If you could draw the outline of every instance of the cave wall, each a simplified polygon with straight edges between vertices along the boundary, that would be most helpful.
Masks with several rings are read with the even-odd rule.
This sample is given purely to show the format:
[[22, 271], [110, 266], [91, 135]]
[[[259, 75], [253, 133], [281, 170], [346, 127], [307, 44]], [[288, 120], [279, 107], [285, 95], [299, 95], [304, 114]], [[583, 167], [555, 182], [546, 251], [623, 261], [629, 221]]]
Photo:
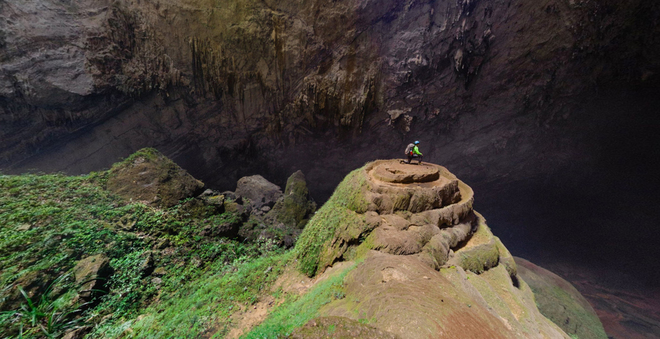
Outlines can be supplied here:
[[0, 171], [16, 174], [30, 169], [79, 173], [102, 169], [141, 147], [154, 146], [212, 187], [232, 189], [239, 176], [260, 173], [279, 183], [298, 168], [307, 175], [312, 193], [323, 200], [348, 171], [372, 159], [399, 157], [408, 142], [420, 139], [427, 160], [444, 164], [474, 185], [497, 182], [503, 185], [519, 180], [551, 177], [558, 172], [588, 169], [598, 157], [587, 133], [598, 113], [584, 113], [584, 102], [603, 86], [645, 86], [657, 82], [659, 5], [637, 0], [615, 1], [573, 0], [341, 1], [205, 0], [84, 0], [78, 1], [28, 0], [0, 4]]

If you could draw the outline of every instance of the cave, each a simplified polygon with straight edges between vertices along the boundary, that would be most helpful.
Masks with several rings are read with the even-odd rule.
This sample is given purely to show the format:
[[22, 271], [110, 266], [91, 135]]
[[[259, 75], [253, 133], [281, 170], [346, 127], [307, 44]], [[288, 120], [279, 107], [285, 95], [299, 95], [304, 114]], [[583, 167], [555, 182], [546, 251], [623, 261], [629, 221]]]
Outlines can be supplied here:
[[[372, 160], [404, 158], [405, 145], [418, 139], [425, 161], [445, 166], [475, 190], [475, 206], [514, 255], [525, 257], [575, 280], [597, 278], [605, 288], [623, 290], [631, 280], [634, 295], [658, 296], [660, 229], [655, 225], [660, 218], [660, 182], [656, 167], [660, 162], [660, 4], [641, 0], [523, 0], [317, 1], [230, 0], [214, 4], [204, 1], [78, 0], [75, 6], [56, 0], [0, 2], [0, 172], [7, 174], [34, 172], [81, 174], [103, 170], [143, 147], [154, 147], [215, 191], [235, 190], [238, 179], [258, 173], [283, 188], [290, 174], [302, 170], [312, 198], [321, 206], [348, 173]], [[660, 335], [658, 318], [647, 332]]]

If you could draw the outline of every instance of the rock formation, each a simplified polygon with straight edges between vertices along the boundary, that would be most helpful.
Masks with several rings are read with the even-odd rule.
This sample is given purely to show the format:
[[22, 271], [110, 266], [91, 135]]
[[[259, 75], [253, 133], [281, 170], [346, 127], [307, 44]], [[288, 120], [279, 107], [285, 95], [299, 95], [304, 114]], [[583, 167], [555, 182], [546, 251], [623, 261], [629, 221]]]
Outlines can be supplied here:
[[449, 337], [494, 338], [569, 338], [568, 334], [541, 314], [537, 308], [532, 290], [519, 275], [516, 263], [507, 249], [490, 231], [483, 217], [472, 209], [474, 197], [473, 190], [441, 166], [428, 163], [420, 165], [401, 164], [399, 160], [378, 160], [350, 173], [306, 227], [296, 246], [300, 268], [307, 275], [318, 274], [339, 261], [355, 262], [343, 282], [345, 295], [322, 308], [319, 316], [347, 317], [353, 320], [368, 319], [371, 326], [403, 338]]
[[91, 300], [93, 296], [99, 294], [98, 292], [103, 291], [108, 278], [113, 273], [113, 269], [110, 266], [110, 260], [105, 254], [97, 254], [80, 260], [73, 269], [74, 278], [76, 283], [79, 287], [79, 293], [80, 297], [87, 300]]
[[[203, 181], [224, 190], [248, 172], [276, 176], [281, 183], [297, 167], [307, 173], [314, 191], [328, 195], [348, 170], [377, 157], [389, 157], [405, 143], [409, 132], [419, 136], [434, 159], [458, 168], [471, 180], [512, 179], [502, 173], [515, 173], [517, 178], [551, 174], [566, 166], [588, 163], [579, 137], [567, 138], [559, 128], [570, 122], [588, 128], [588, 118], [575, 116], [573, 106], [598, 85], [653, 82], [658, 68], [658, 4], [639, 0], [449, 1], [277, 1], [231, 0], [220, 5], [200, 0], [133, 1], [81, 0], [70, 6], [60, 1], [2, 2], [0, 8], [0, 168], [9, 173], [32, 168], [81, 174], [102, 168], [144, 146], [156, 147]], [[535, 148], [532, 157], [525, 149]]]
[[121, 162], [114, 165], [108, 172], [107, 189], [114, 193], [119, 195], [128, 200], [141, 201], [161, 207], [170, 207], [175, 205], [181, 200], [198, 194], [203, 189], [204, 184], [193, 177], [187, 172], [155, 149], [142, 149]]
[[527, 282], [534, 293], [537, 306], [542, 314], [560, 326], [566, 333], [582, 338], [608, 338], [602, 324], [593, 308], [585, 298], [567, 281], [557, 275], [522, 258], [515, 257], [515, 261], [518, 267], [519, 275]]
[[296, 171], [289, 178], [283, 194], [281, 188], [259, 175], [240, 178], [238, 182], [236, 192], [224, 192], [229, 196], [233, 196], [234, 200], [227, 203], [225, 208], [240, 210], [247, 222], [240, 228], [238, 236], [249, 241], [269, 239], [288, 248], [293, 246], [298, 236], [309, 219], [316, 210], [316, 203], [310, 198], [304, 174], [300, 171]]

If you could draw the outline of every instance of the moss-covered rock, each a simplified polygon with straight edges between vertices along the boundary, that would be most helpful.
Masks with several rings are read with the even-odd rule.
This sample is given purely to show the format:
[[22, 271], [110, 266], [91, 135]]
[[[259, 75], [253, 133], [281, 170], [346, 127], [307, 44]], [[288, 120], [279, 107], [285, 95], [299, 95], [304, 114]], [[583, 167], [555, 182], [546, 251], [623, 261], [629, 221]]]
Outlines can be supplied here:
[[503, 264], [509, 274], [513, 279], [517, 279], [518, 272], [516, 262], [511, 254], [498, 237], [494, 237], [495, 239], [495, 243], [499, 253], [499, 263]]
[[372, 229], [376, 225], [368, 224], [363, 216], [343, 206], [339, 206], [333, 201], [328, 201], [317, 213], [307, 226], [296, 244], [296, 248], [300, 261], [301, 271], [309, 276], [315, 275], [317, 271], [321, 271], [343, 255], [351, 244], [358, 243], [359, 238]]
[[[374, 249], [393, 254], [415, 254], [428, 247], [427, 263], [436, 269], [447, 261], [450, 249], [462, 242], [472, 232], [472, 191], [442, 166], [431, 164], [420, 166], [398, 166], [398, 161], [378, 160], [348, 174], [325, 205], [313, 217], [303, 232], [296, 247], [301, 263], [301, 270], [311, 276], [341, 258], [353, 258]], [[379, 180], [395, 168], [398, 172], [392, 175], [410, 178], [422, 178], [420, 182], [403, 183]], [[442, 232], [441, 238], [436, 239], [437, 244], [427, 245]], [[427, 173], [438, 174], [428, 178]], [[376, 173], [384, 172], [379, 177]]]
[[301, 171], [297, 171], [288, 178], [285, 190], [283, 197], [276, 202], [273, 208], [266, 216], [266, 220], [272, 220], [273, 223], [281, 223], [286, 227], [293, 227], [300, 228], [304, 227], [304, 221], [308, 219], [310, 215], [316, 210], [316, 204], [310, 199], [308, 190], [304, 175]]
[[567, 333], [581, 339], [604, 339], [608, 338], [600, 321], [594, 310], [588, 302], [570, 283], [553, 273], [524, 259], [515, 257], [518, 274], [530, 287], [534, 294], [537, 306], [541, 313], [560, 327]]
[[202, 191], [204, 186], [202, 182], [193, 177], [180, 167], [155, 149], [151, 148], [145, 148], [133, 154], [123, 161], [114, 165], [108, 172], [106, 188], [116, 194], [130, 201], [141, 201], [158, 207], [169, 207], [173, 206], [183, 199], [194, 196]]
[[366, 212], [369, 204], [365, 198], [368, 187], [366, 173], [362, 167], [349, 173], [339, 185], [331, 197], [316, 213], [305, 228], [296, 245], [296, 251], [300, 261], [300, 270], [307, 275], [312, 276], [332, 263], [335, 259], [340, 258], [347, 249], [350, 242], [356, 240], [368, 230], [368, 225], [360, 214]]
[[272, 183], [260, 175], [253, 175], [240, 178], [237, 183], [237, 188], [235, 193], [237, 198], [242, 199], [244, 204], [250, 205], [253, 210], [259, 210], [264, 206], [273, 207], [277, 200], [283, 195], [280, 187]]
[[26, 300], [20, 291], [19, 288], [23, 289], [29, 299], [37, 301], [43, 295], [56, 278], [54, 272], [49, 270], [34, 270], [26, 273], [22, 275], [12, 284], [4, 287], [0, 292], [0, 310], [7, 311], [19, 309], [20, 305], [25, 304]]
[[73, 269], [74, 276], [76, 283], [79, 287], [79, 295], [83, 298], [89, 299], [98, 291], [104, 290], [105, 283], [113, 272], [112, 268], [110, 266], [110, 260], [105, 254], [98, 254], [93, 256], [87, 257], [79, 261]]

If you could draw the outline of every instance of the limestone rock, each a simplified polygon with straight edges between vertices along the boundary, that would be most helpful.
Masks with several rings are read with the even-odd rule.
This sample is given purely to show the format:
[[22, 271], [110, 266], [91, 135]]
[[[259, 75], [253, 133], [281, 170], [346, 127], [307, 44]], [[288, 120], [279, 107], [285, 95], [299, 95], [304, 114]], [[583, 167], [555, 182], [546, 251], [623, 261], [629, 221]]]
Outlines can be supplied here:
[[157, 267], [153, 272], [152, 274], [157, 277], [161, 277], [165, 275], [167, 272], [165, 268], [163, 267]]
[[320, 316], [348, 317], [354, 320], [369, 319], [369, 325], [403, 338], [511, 338], [571, 338], [558, 327], [539, 313], [534, 304], [534, 299], [530, 289], [519, 289], [512, 285], [506, 270], [499, 266], [480, 275], [465, 271], [458, 267], [444, 268], [438, 272], [413, 256], [388, 254], [371, 250], [346, 276], [343, 282], [345, 297], [332, 301], [321, 309]]
[[128, 200], [145, 202], [156, 206], [165, 207], [173, 206], [183, 199], [194, 196], [205, 186], [202, 182], [194, 178], [184, 170], [155, 149], [147, 148], [135, 153], [123, 161], [117, 164], [108, 172], [107, 189], [119, 195]]
[[[472, 189], [460, 181], [444, 167], [429, 163], [414, 166], [400, 164], [398, 160], [378, 160], [350, 173], [338, 187], [331, 199], [317, 212], [304, 232], [298, 245], [305, 270], [313, 271], [322, 270], [341, 258], [345, 259], [372, 249], [393, 254], [417, 255], [422, 261], [437, 269], [446, 263], [452, 251], [468, 241], [475, 228], [476, 218], [472, 209], [473, 195]], [[391, 169], [396, 169], [396, 176], [407, 183], [382, 180]], [[493, 241], [489, 254], [493, 255], [496, 265], [499, 254]], [[488, 265], [493, 266], [492, 260], [488, 260]], [[307, 255], [307, 250], [316, 253]]]
[[79, 328], [72, 330], [66, 331], [62, 338], [63, 339], [81, 339], [90, 331], [91, 327], [89, 326], [84, 326], [86, 327]]
[[[319, 281], [341, 274], [342, 278], [340, 297], [331, 300], [318, 312], [321, 317], [344, 317], [356, 320], [369, 319], [369, 325], [404, 338], [571, 338], [564, 330], [543, 315], [535, 303], [533, 289], [518, 275], [521, 270], [499, 239], [492, 234], [483, 216], [472, 209], [474, 194], [472, 189], [441, 166], [426, 163], [422, 166], [397, 166], [398, 160], [377, 160], [350, 173], [337, 188], [329, 201], [316, 213], [302, 233], [296, 247], [299, 269], [309, 276], [320, 274]], [[384, 180], [380, 169], [400, 168], [396, 180]], [[424, 175], [416, 175], [416, 171], [439, 174], [430, 182]], [[412, 204], [414, 196], [421, 196], [429, 204]]]
[[20, 277], [9, 287], [0, 291], [0, 310], [7, 311], [18, 309], [23, 304], [26, 302], [25, 298], [20, 292], [18, 287], [21, 287], [32, 301], [36, 302], [41, 296], [56, 279], [55, 273], [47, 270], [42, 270], [40, 271], [32, 271], [25, 274]]
[[110, 260], [105, 254], [98, 254], [93, 256], [87, 257], [79, 261], [76, 265], [73, 270], [75, 281], [79, 288], [79, 296], [85, 299], [89, 299], [99, 290], [104, 290], [105, 284], [108, 278], [112, 275], [113, 271], [109, 264]]
[[579, 338], [596, 339], [604, 339], [608, 338], [596, 313], [587, 300], [567, 281], [553, 273], [522, 258], [514, 257], [519, 275], [530, 287], [534, 293], [536, 302], [541, 313], [560, 327], [567, 333]]
[[296, 227], [300, 229], [304, 227], [303, 221], [307, 219], [316, 209], [316, 204], [310, 199], [304, 174], [300, 171], [297, 171], [288, 178], [284, 194], [275, 204], [265, 217], [268, 219], [282, 223], [288, 227]]
[[280, 187], [270, 182], [258, 174], [252, 176], [244, 177], [238, 180], [237, 187], [235, 193], [237, 198], [241, 198], [244, 202], [248, 201], [250, 206], [254, 209], [259, 209], [265, 205], [271, 207], [275, 204], [278, 199], [283, 195]]

